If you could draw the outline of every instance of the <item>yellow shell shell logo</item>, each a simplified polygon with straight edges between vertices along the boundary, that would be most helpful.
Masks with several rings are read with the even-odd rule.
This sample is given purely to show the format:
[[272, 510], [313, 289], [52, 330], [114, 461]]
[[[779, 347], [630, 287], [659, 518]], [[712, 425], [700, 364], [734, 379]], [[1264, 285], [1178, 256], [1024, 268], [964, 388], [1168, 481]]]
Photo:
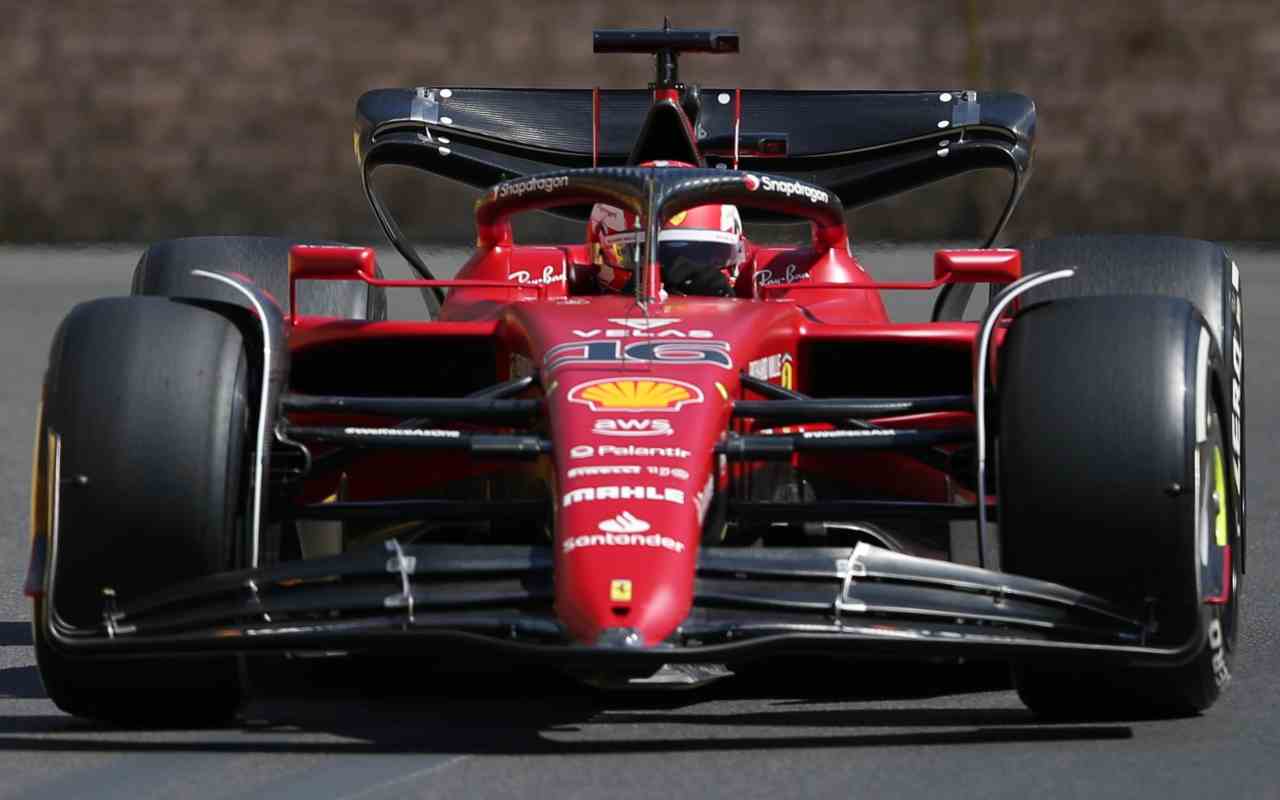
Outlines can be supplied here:
[[567, 397], [570, 401], [586, 404], [594, 411], [676, 411], [687, 404], [703, 402], [703, 394], [697, 387], [683, 382], [661, 379], [605, 379], [582, 384], [574, 388]]

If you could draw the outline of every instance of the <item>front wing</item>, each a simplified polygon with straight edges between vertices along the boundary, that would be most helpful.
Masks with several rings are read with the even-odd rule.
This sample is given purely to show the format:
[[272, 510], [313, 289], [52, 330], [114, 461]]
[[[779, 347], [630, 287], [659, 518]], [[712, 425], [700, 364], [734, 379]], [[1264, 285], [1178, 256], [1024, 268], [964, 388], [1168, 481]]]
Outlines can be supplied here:
[[1013, 661], [1082, 660], [1153, 666], [1182, 664], [1198, 653], [1201, 635], [1175, 647], [1152, 645], [1152, 627], [1105, 600], [1052, 583], [953, 563], [904, 555], [863, 543], [853, 548], [706, 548], [700, 554], [693, 612], [669, 640], [655, 647], [637, 646], [626, 637], [591, 646], [571, 642], [552, 610], [553, 558], [549, 548], [522, 546], [404, 545], [394, 540], [370, 551], [209, 576], [115, 607], [112, 593], [105, 593], [102, 624], [78, 629], [58, 619], [52, 585], [41, 624], [51, 645], [71, 656], [108, 657], [274, 651], [328, 651], [500, 655], [508, 660], [549, 662], [564, 667], [631, 669], [674, 663], [735, 663], [783, 654], [820, 654], [852, 658], [922, 660], [976, 658]]

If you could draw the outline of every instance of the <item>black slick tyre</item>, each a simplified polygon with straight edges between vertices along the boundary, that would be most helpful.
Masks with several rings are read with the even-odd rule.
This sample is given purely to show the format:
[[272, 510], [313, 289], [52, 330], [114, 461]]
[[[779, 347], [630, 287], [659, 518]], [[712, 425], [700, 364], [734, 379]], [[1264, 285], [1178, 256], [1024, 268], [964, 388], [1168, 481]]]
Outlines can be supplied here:
[[[132, 294], [213, 300], [243, 306], [247, 303], [237, 291], [216, 281], [190, 275], [194, 269], [236, 273], [246, 276], [276, 299], [286, 314], [291, 313], [289, 306], [288, 255], [292, 245], [309, 243], [280, 238], [253, 236], [203, 236], [160, 241], [149, 246], [140, 258], [133, 275]], [[302, 314], [352, 319], [385, 320], [387, 314], [385, 289], [355, 281], [302, 281], [297, 287], [299, 309]]]
[[1050, 300], [1089, 296], [1150, 295], [1180, 298], [1190, 303], [1199, 311], [1222, 346], [1224, 358], [1230, 359], [1229, 346], [1234, 337], [1232, 305], [1232, 261], [1221, 246], [1207, 241], [1160, 235], [1071, 235], [1048, 238], [1020, 244], [1024, 274], [1070, 267], [1078, 271], [1070, 280], [1049, 282], [1033, 289], [1023, 296], [1024, 305]]
[[117, 660], [80, 657], [50, 630], [55, 620], [58, 631], [102, 629], [105, 589], [112, 589], [122, 604], [165, 586], [241, 566], [246, 558], [243, 524], [247, 486], [246, 453], [251, 444], [250, 361], [238, 328], [216, 311], [163, 298], [127, 297], [91, 301], [72, 309], [55, 336], [45, 386], [42, 445], [55, 459], [57, 510], [44, 596], [37, 601], [34, 620], [36, 658], [48, 695], [58, 707], [72, 714], [126, 724], [204, 724], [229, 719], [240, 704], [239, 669], [233, 656]]
[[[1245, 444], [1244, 357], [1243, 290], [1240, 270], [1225, 249], [1213, 242], [1165, 235], [1093, 235], [1059, 236], [1020, 244], [1024, 274], [1070, 267], [1077, 271], [1071, 279], [1045, 283], [1029, 291], [1019, 301], [1026, 307], [1043, 301], [1081, 297], [1151, 295], [1185, 299], [1202, 315], [1217, 344], [1226, 377], [1223, 382], [1223, 411], [1229, 413], [1222, 431], [1230, 453], [1230, 468], [1227, 477], [1237, 501], [1240, 537], [1247, 542], [1247, 522], [1245, 488], [1242, 478], [1246, 464]], [[1247, 567], [1243, 545], [1239, 554], [1242, 573]]]
[[998, 446], [1002, 570], [1059, 583], [1110, 599], [1156, 625], [1149, 645], [1186, 649], [1186, 659], [1178, 666], [1021, 665], [1014, 670], [1019, 695], [1032, 710], [1051, 717], [1098, 718], [1181, 715], [1201, 711], [1213, 704], [1230, 675], [1238, 627], [1241, 541], [1236, 499], [1228, 479], [1224, 391], [1214, 378], [1220, 356], [1205, 320], [1187, 301], [1164, 297], [1132, 296], [1067, 299], [1031, 306], [1016, 318], [1000, 355]]

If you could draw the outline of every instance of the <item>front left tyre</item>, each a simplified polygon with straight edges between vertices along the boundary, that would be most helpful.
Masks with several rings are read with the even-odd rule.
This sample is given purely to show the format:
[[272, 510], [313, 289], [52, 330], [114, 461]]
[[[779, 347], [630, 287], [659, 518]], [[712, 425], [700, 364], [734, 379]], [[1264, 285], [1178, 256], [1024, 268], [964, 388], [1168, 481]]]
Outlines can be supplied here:
[[1000, 355], [999, 436], [999, 481], [1002, 570], [1065, 585], [1107, 598], [1148, 623], [1148, 645], [1182, 653], [1176, 664], [1093, 665], [1044, 662], [1021, 665], [1014, 672], [1019, 695], [1032, 710], [1050, 717], [1097, 718], [1182, 715], [1204, 711], [1216, 701], [1229, 678], [1238, 634], [1243, 544], [1238, 512], [1240, 505], [1228, 476], [1235, 467], [1223, 436], [1228, 429], [1229, 388], [1214, 380], [1221, 357], [1206, 319], [1185, 300], [1148, 296], [1068, 298], [1032, 305], [1016, 317]]

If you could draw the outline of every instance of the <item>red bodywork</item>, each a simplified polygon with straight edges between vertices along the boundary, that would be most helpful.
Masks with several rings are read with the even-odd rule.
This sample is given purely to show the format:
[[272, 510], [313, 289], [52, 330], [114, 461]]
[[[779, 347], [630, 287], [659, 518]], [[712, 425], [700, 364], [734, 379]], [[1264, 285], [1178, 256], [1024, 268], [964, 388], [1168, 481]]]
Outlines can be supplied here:
[[[858, 345], [935, 349], [952, 361], [971, 359], [976, 325], [968, 323], [899, 324], [889, 320], [876, 283], [853, 256], [841, 231], [818, 229], [809, 247], [753, 247], [733, 298], [674, 297], [642, 305], [629, 295], [578, 295], [582, 274], [591, 270], [583, 248], [513, 245], [505, 219], [480, 221], [480, 246], [452, 281], [384, 281], [372, 277], [369, 249], [295, 247], [292, 278], [351, 279], [387, 286], [437, 285], [451, 289], [437, 322], [365, 322], [304, 317], [290, 320], [290, 345], [295, 357], [353, 341], [416, 343], [424, 358], [404, 369], [430, 369], [432, 351], [466, 339], [495, 343], [494, 382], [537, 370], [554, 452], [536, 467], [554, 504], [555, 610], [576, 641], [594, 643], [609, 629], [629, 629], [651, 645], [666, 639], [690, 613], [699, 544], [719, 534], [704, 525], [713, 496], [754, 468], [723, 462], [713, 451], [727, 431], [763, 428], [750, 420], [730, 419], [733, 399], [760, 399], [743, 389], [741, 373], [808, 394], [828, 382], [809, 361], [809, 348], [834, 343], [850, 348], [845, 371], [874, 388], [878, 375], [865, 373], [856, 359]], [[928, 501], [964, 500], [944, 474], [898, 453], [793, 456], [792, 467], [833, 476], [867, 495]], [[420, 492], [445, 479], [509, 467], [455, 457], [372, 454], [353, 475], [346, 491], [353, 501]], [[978, 251], [965, 258], [939, 257], [935, 282], [894, 285], [890, 288], [930, 288], [972, 274], [983, 280], [1012, 275], [1008, 251]], [[948, 412], [878, 420], [878, 425], [922, 428], [972, 423], [971, 414]], [[332, 483], [309, 486], [306, 495], [319, 500], [335, 490]], [[332, 261], [346, 257], [350, 265], [345, 276], [336, 275]]]

